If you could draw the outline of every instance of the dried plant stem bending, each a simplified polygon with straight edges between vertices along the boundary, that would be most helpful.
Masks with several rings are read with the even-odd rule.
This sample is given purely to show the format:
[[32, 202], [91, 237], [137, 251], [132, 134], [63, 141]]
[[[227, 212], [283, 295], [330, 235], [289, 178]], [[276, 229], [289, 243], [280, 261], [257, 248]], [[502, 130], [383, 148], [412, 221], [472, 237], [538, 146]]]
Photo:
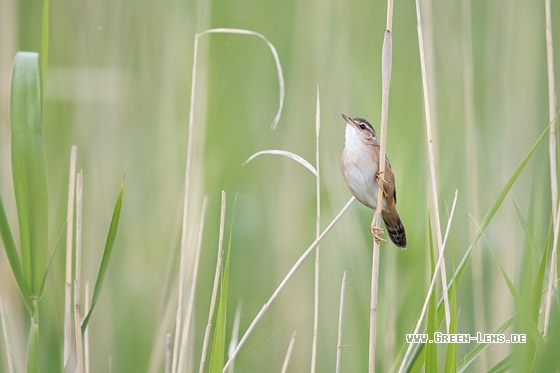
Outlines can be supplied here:
[[262, 318], [272, 303], [294, 274], [314, 250], [327, 233], [329, 232], [342, 216], [349, 208], [355, 200], [355, 197], [351, 197], [350, 199], [320, 235], [308, 248], [295, 263], [268, 300], [261, 309], [257, 315], [253, 320], [234, 351], [231, 355], [223, 368], [223, 372], [226, 372], [245, 343], [247, 339], [254, 329], [256, 325]]

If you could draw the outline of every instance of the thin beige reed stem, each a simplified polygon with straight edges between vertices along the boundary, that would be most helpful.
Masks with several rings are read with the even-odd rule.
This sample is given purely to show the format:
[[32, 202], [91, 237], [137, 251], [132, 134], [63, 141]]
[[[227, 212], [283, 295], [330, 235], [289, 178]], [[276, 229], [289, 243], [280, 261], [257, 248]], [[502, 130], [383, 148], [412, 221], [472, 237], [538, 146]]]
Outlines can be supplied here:
[[[392, 14], [393, 4], [392, 0], [388, 0], [387, 11], [387, 28], [384, 33], [384, 38], [382, 50], [382, 91], [380, 148], [379, 161], [379, 167], [378, 171], [382, 179], [385, 172], [386, 166], [386, 144], [389, 97], [392, 63], [392, 36], [391, 32], [392, 22]], [[380, 254], [380, 241], [374, 238], [373, 247], [372, 272], [371, 287], [370, 308], [369, 349], [369, 373], [375, 372], [376, 349], [376, 337], [377, 315], [379, 266]], [[381, 213], [383, 197], [383, 184], [381, 180], [378, 181], [378, 197], [377, 206], [373, 217], [372, 228], [380, 228], [381, 220]]]
[[81, 170], [77, 175], [76, 188], [76, 246], [75, 265], [74, 288], [74, 325], [75, 333], [76, 355], [76, 372], [81, 373], [84, 371], [83, 344], [81, 329], [81, 313], [80, 298], [81, 276], [81, 262], [82, 240], [82, 215], [83, 193], [83, 174]]
[[207, 202], [207, 197], [205, 196], [203, 200], [199, 227], [198, 238], [194, 262], [193, 274], [188, 304], [187, 307], [185, 320], [183, 324], [181, 346], [179, 351], [178, 372], [184, 372], [184, 364], [187, 347], [187, 341], [190, 331], [191, 321], [198, 277], [198, 273], [203, 233]]
[[550, 265], [548, 284], [548, 289], [545, 306], [545, 314], [543, 332], [544, 337], [547, 337], [553, 293], [556, 293], [557, 287], [556, 281], [558, 234], [558, 183], [557, 168], [556, 121], [556, 105], [553, 52], [551, 9], [550, 0], [545, 0], [545, 15], [547, 58], [548, 88], [549, 112], [549, 121], [553, 123], [550, 125], [549, 142], [551, 189], [553, 220], [554, 229], [553, 244]]
[[344, 271], [342, 280], [340, 297], [339, 308], [338, 331], [337, 345], [336, 360], [336, 368], [335, 372], [340, 373], [341, 358], [342, 344], [342, 328], [343, 320], [344, 300], [345, 296], [346, 278], [346, 271]]
[[[314, 300], [314, 312], [313, 333], [312, 350], [311, 373], [315, 373], [316, 368], [318, 333], [319, 296], [320, 250], [319, 244], [316, 249], [315, 266], [315, 277]], [[320, 234], [320, 203], [321, 199], [320, 194], [320, 170], [319, 149], [320, 127], [320, 97], [319, 88], [317, 84], [316, 105], [316, 165], [316, 239]]]
[[[429, 94], [424, 42], [420, 7], [419, 0], [415, 0], [416, 5], [417, 25], [421, 69], [426, 126], [428, 151], [431, 189], [430, 187], [432, 208], [435, 227], [436, 245], [439, 253], [442, 257], [444, 251], [441, 233], [441, 226], [439, 214], [439, 206], [438, 201], [434, 151], [430, 104], [430, 98]], [[448, 295], [446, 291], [447, 287], [446, 270], [444, 264], [440, 269], [442, 285], [446, 324], [447, 333], [449, 332], [450, 322], [450, 315]]]
[[66, 233], [66, 257], [65, 280], [64, 335], [63, 360], [63, 366], [66, 367], [69, 359], [71, 349], [72, 337], [72, 280], [73, 250], [74, 216], [75, 191], [76, 173], [77, 146], [71, 146], [69, 176], [67, 208]]
[[294, 331], [290, 340], [286, 354], [281, 371], [281, 373], [286, 373], [293, 349], [295, 343], [297, 332], [298, 331]]
[[194, 113], [194, 107], [196, 87], [196, 80], [198, 45], [199, 34], [195, 34], [194, 42], [193, 61], [190, 104], [188, 131], [188, 136], [185, 175], [185, 181], [183, 199], [182, 229], [181, 240], [181, 249], [179, 283], [175, 329], [172, 365], [172, 372], [176, 373], [178, 362], [180, 344], [179, 344], [183, 310], [183, 303], [184, 281], [186, 269], [187, 245], [188, 215], [188, 207], [190, 187], [190, 179], [192, 164]]
[[0, 324], [2, 328], [4, 338], [4, 342], [6, 353], [6, 361], [8, 368], [8, 373], [13, 373], [14, 369], [12, 357], [11, 345], [9, 341], [8, 334], [7, 325], [5, 317], [5, 314], [1, 298], [0, 299]]
[[356, 199], [352, 196], [345, 205], [333, 219], [321, 234], [306, 250], [295, 263], [268, 300], [261, 309], [250, 325], [226, 363], [222, 372], [226, 372], [231, 365], [248, 338], [258, 323], [262, 318], [270, 306], [295, 273], [314, 250], [327, 233], [333, 228], [336, 223], [349, 208]]

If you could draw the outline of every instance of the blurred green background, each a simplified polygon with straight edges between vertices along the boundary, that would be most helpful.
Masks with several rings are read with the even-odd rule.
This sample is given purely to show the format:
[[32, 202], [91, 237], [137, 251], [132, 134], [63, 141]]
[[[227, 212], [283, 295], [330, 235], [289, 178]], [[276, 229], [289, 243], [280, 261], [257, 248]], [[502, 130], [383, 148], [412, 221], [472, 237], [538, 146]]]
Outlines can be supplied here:
[[[218, 241], [220, 190], [226, 190], [228, 201], [226, 238], [229, 232], [234, 196], [238, 194], [232, 235], [229, 301], [228, 337], [237, 305], [242, 304], [240, 332], [245, 329], [295, 261], [315, 238], [315, 179], [306, 169], [286, 158], [263, 156], [242, 167], [249, 155], [264, 149], [284, 149], [299, 154], [315, 165], [315, 107], [317, 86], [321, 100], [320, 172], [321, 176], [321, 224], [324, 229], [350, 196], [339, 170], [345, 124], [339, 114], [365, 117], [379, 130], [381, 91], [380, 55], [386, 16], [385, 1], [260, 1], [256, 0], [174, 1], [135, 0], [83, 2], [63, 0], [50, 3], [50, 51], [46, 82], [44, 125], [51, 216], [50, 245], [53, 251], [64, 227], [70, 146], [78, 145], [78, 168], [85, 172], [83, 280], [94, 280], [121, 178], [127, 171], [121, 224], [104, 288], [90, 323], [92, 371], [163, 371], [166, 333], [173, 333], [177, 291], [180, 235], [194, 34], [214, 26], [250, 29], [262, 34], [276, 47], [284, 72], [286, 93], [283, 112], [277, 130], [269, 129], [278, 106], [278, 81], [273, 59], [265, 43], [255, 37], [235, 35], [206, 35], [200, 39], [193, 139], [194, 151], [189, 227], [191, 247], [195, 244], [202, 197], [209, 197], [188, 362], [197, 371], [208, 312]], [[466, 133], [465, 74], [470, 68], [465, 50], [465, 2], [422, 1], [435, 138], [440, 215], [446, 222], [456, 188], [459, 196], [450, 241], [457, 264], [474, 236], [473, 219], [479, 223], [505, 183], [548, 122], [544, 1], [472, 1], [472, 36], [473, 133]], [[404, 252], [385, 244], [381, 252], [377, 366], [383, 372], [391, 367], [424, 302], [430, 279], [428, 232], [428, 167], [415, 9], [413, 1], [395, 2], [393, 30], [393, 69], [389, 112], [388, 153], [397, 183], [399, 211], [406, 228], [409, 244]], [[543, 142], [484, 234], [488, 243], [476, 248], [474, 276], [470, 264], [458, 290], [458, 333], [490, 333], [514, 312], [515, 305], [505, 283], [485, 245], [489, 244], [518, 288], [537, 269], [547, 238], [551, 216], [550, 179], [547, 141]], [[348, 272], [343, 335], [342, 371], [367, 371], [371, 255], [370, 210], [356, 203], [321, 243], [320, 302], [318, 372], [334, 371], [339, 297], [343, 271]], [[298, 331], [289, 371], [300, 372], [310, 369], [313, 317], [314, 260], [310, 257], [278, 298], [237, 357], [235, 368], [240, 372], [280, 371], [291, 334]], [[42, 1], [2, 0], [0, 7], [0, 189], [13, 229], [16, 221], [10, 165], [9, 96], [12, 61], [17, 50], [40, 51]], [[57, 249], [48, 280], [42, 316], [42, 361], [49, 371], [61, 370], [64, 272], [63, 250]], [[3, 250], [0, 255], [0, 292], [17, 367], [24, 369], [28, 322]], [[476, 362], [483, 372], [509, 354], [513, 346], [501, 344], [491, 346]], [[560, 6], [552, 4], [556, 79], [560, 78]], [[4, 339], [0, 343], [0, 372], [7, 369]], [[459, 345], [459, 359], [475, 345]], [[454, 264], [447, 254], [447, 271], [450, 278]], [[467, 138], [475, 144], [475, 154], [467, 149]]]

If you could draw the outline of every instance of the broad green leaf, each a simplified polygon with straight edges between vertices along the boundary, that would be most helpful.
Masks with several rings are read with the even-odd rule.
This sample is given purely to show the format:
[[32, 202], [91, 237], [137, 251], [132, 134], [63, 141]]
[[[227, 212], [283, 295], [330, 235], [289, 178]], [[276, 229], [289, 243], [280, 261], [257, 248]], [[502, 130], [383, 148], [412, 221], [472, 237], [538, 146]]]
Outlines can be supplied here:
[[105, 276], [114, 244], [118, 229], [120, 217], [124, 187], [125, 178], [123, 177], [120, 188], [119, 194], [115, 205], [109, 230], [100, 266], [98, 271], [91, 303], [91, 306], [87, 315], [82, 323], [82, 334], [86, 328], [99, 296]]
[[11, 147], [13, 180], [19, 223], [22, 270], [25, 286], [30, 297], [37, 297], [45, 274], [47, 259], [48, 235], [48, 205], [47, 182], [42, 130], [42, 106], [40, 97], [39, 64], [39, 57], [37, 53], [23, 52], [17, 52], [14, 62], [11, 91], [10, 113], [11, 129]]

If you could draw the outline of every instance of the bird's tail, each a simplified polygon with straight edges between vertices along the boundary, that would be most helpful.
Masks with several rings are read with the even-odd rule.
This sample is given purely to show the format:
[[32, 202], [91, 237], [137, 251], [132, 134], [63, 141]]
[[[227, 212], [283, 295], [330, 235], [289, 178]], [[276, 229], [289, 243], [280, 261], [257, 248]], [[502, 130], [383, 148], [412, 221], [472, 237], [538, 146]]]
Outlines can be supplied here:
[[406, 239], [406, 235], [404, 226], [396, 210], [390, 212], [382, 211], [382, 216], [389, 236], [391, 240], [397, 247], [402, 248], [406, 248], [407, 243]]

